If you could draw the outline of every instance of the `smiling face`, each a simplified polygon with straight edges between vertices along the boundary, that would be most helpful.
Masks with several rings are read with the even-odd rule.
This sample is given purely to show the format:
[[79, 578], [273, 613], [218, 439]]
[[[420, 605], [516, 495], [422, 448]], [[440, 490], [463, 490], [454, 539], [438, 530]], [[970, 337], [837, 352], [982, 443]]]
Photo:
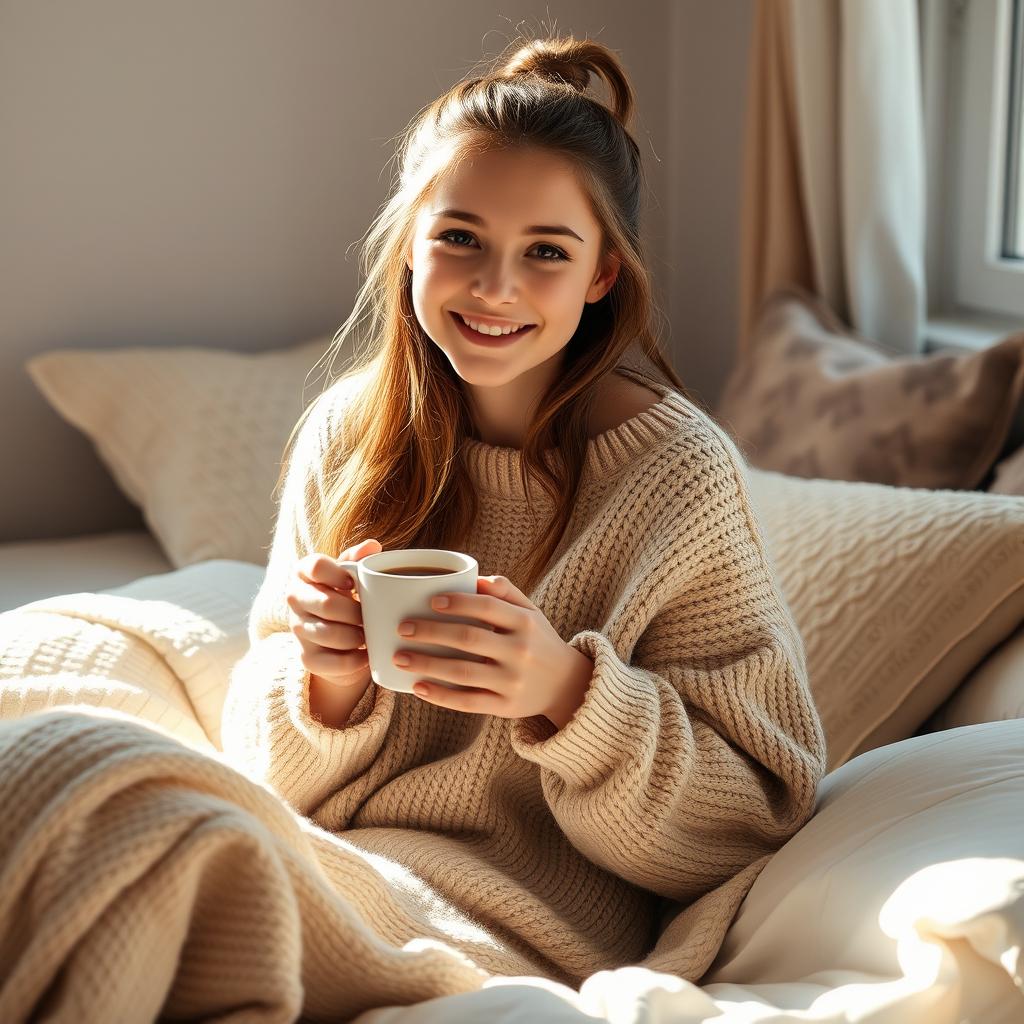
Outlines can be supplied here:
[[[412, 273], [412, 295], [415, 312], [424, 331], [445, 354], [460, 377], [475, 388], [496, 388], [527, 375], [535, 393], [556, 371], [560, 353], [576, 331], [585, 303], [598, 301], [613, 285], [619, 262], [613, 256], [600, 265], [601, 229], [566, 160], [541, 150], [495, 151], [470, 157], [441, 181], [418, 215], [406, 259]], [[514, 336], [473, 340], [477, 336], [455, 316], [458, 312], [485, 324], [536, 325]]]

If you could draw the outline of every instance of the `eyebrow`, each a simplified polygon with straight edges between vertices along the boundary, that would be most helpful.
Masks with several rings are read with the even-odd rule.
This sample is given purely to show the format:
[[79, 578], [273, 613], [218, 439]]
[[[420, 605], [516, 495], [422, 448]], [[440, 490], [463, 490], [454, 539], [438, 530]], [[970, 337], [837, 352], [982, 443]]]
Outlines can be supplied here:
[[[585, 241], [575, 232], [563, 225], [533, 225], [524, 229], [523, 234], [535, 234], [571, 236], [581, 242]], [[481, 217], [472, 213], [455, 209], [446, 209], [438, 211], [434, 211], [432, 215], [437, 217], [460, 220], [475, 224], [482, 227], [486, 227], [486, 221]]]

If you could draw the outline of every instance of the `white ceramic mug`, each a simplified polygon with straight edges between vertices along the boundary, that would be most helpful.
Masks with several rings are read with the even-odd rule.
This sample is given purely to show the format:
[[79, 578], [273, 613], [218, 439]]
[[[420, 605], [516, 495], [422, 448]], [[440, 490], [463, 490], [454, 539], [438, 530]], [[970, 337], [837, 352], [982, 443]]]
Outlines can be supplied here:
[[[483, 662], [484, 658], [448, 647], [414, 642], [415, 638], [398, 636], [397, 627], [406, 618], [429, 619], [445, 622], [481, 624], [480, 620], [456, 616], [436, 611], [430, 607], [431, 597], [446, 593], [477, 594], [478, 564], [473, 557], [459, 552], [440, 549], [398, 549], [375, 553], [357, 561], [339, 560], [337, 564], [355, 579], [362, 612], [365, 641], [372, 681], [378, 685], [396, 691], [411, 692], [414, 683], [422, 678], [455, 689], [461, 689], [457, 684], [401, 669], [393, 664], [393, 656], [399, 648], [453, 658]], [[434, 575], [397, 575], [386, 571], [409, 566], [432, 567], [449, 571]]]

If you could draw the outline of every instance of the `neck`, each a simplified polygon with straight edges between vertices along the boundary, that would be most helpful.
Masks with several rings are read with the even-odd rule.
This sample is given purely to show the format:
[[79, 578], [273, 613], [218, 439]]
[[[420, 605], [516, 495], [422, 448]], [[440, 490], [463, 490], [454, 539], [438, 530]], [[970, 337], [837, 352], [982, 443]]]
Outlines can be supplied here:
[[555, 378], [557, 364], [551, 361], [535, 367], [503, 385], [489, 386], [466, 384], [470, 410], [481, 441], [486, 444], [500, 447], [523, 448], [527, 431], [535, 416], [539, 403]]

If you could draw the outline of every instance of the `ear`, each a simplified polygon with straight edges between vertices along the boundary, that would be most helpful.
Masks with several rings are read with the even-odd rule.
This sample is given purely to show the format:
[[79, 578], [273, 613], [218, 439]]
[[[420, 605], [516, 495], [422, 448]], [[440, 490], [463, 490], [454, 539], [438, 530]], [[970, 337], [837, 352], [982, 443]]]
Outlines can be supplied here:
[[617, 278], [621, 265], [621, 259], [616, 253], [609, 253], [605, 260], [603, 267], [588, 290], [585, 301], [591, 303], [598, 301], [610, 290]]

